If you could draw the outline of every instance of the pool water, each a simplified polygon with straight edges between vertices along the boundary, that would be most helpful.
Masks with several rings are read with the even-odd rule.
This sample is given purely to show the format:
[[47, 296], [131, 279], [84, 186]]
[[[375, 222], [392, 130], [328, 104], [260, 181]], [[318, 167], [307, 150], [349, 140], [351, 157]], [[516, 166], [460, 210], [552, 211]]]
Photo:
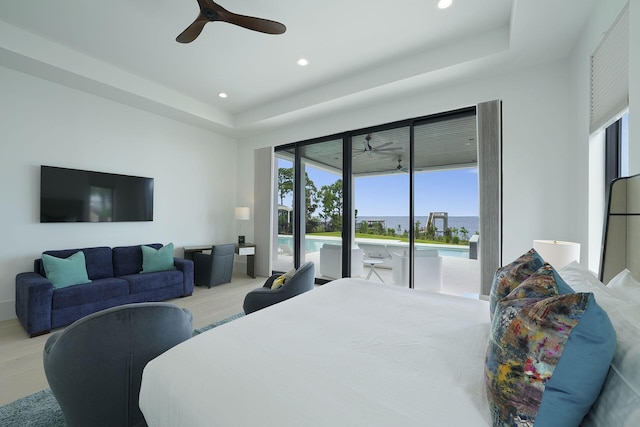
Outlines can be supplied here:
[[[431, 248], [438, 249], [439, 255], [443, 256], [467, 258], [469, 257], [469, 248], [466, 246], [460, 246], [459, 248], [441, 245], [435, 245], [419, 244], [418, 247]], [[341, 244], [341, 240], [337, 238], [332, 239], [325, 237], [314, 237], [309, 236], [304, 240], [305, 246], [305, 253], [318, 252], [324, 244]], [[293, 248], [293, 236], [284, 236], [280, 235], [278, 238], [278, 245], [287, 245], [291, 248]], [[366, 239], [358, 239], [358, 241], [366, 242]]]

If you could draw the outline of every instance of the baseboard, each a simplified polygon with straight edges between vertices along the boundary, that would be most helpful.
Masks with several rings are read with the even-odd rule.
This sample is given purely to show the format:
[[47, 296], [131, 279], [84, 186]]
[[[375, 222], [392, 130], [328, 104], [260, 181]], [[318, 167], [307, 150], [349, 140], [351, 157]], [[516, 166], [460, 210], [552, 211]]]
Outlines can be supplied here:
[[11, 319], [16, 318], [15, 309], [15, 301], [11, 300], [12, 301], [4, 301], [0, 302], [0, 321], [8, 320]]

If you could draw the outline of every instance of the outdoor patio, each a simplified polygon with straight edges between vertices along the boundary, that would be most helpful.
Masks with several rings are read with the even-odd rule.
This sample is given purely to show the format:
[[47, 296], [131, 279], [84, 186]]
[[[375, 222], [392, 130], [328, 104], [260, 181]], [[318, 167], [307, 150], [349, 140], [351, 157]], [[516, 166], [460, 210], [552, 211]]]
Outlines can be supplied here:
[[[479, 260], [453, 256], [442, 256], [443, 280], [442, 293], [461, 296], [474, 297], [478, 297], [480, 286], [480, 264]], [[273, 269], [279, 271], [286, 271], [292, 267], [293, 260], [291, 255], [280, 253], [274, 261]], [[385, 284], [394, 285], [393, 280], [393, 270], [388, 268], [382, 268], [376, 267], [375, 271], [380, 275]], [[313, 261], [316, 267], [316, 275], [319, 275], [320, 256], [318, 251], [306, 253], [306, 261]], [[369, 272], [369, 265], [365, 264], [362, 278], [366, 278]], [[373, 274], [369, 280], [376, 281], [381, 281]], [[417, 276], [416, 281], [421, 280]]]

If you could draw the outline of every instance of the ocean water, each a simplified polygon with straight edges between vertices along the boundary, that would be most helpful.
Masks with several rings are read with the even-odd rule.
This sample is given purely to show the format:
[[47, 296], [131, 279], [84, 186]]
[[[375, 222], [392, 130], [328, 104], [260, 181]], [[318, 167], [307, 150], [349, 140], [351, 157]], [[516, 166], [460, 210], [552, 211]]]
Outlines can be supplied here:
[[[357, 216], [357, 222], [365, 220], [381, 220], [385, 221], [385, 228], [394, 228], [398, 234], [402, 234], [404, 231], [409, 229], [409, 216], [383, 216], [379, 217], [369, 216]], [[448, 216], [448, 228], [458, 228], [465, 227], [468, 231], [469, 237], [475, 234], [479, 231], [479, 217], [475, 216]], [[421, 228], [425, 227], [428, 220], [428, 216], [416, 216], [414, 221], [420, 221], [420, 226]], [[434, 223], [439, 231], [443, 231], [443, 221], [439, 219]], [[400, 227], [400, 232], [398, 232], [398, 224]]]

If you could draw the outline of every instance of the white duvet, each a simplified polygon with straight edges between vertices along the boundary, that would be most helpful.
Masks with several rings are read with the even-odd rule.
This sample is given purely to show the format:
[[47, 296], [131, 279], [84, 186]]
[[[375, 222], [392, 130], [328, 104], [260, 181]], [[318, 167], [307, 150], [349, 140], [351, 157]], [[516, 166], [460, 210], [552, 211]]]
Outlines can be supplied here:
[[488, 302], [396, 287], [357, 279], [340, 279], [299, 296], [223, 325], [186, 341], [150, 362], [144, 370], [140, 400], [140, 405], [149, 426], [271, 426], [276, 427], [299, 426], [404, 426], [491, 426], [483, 377], [484, 354], [490, 325]]

